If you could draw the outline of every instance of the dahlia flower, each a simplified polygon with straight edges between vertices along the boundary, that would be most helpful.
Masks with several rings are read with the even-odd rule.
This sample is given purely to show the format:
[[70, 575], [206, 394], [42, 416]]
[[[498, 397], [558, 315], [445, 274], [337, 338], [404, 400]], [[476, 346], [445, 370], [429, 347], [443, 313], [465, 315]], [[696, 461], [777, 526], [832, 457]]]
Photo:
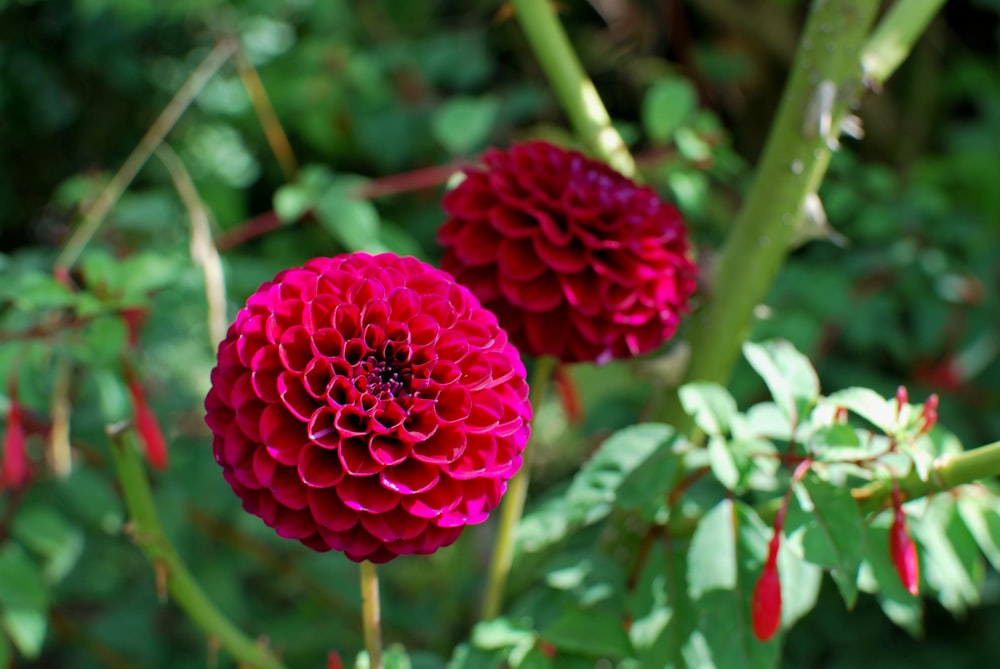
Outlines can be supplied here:
[[445, 250], [441, 266], [474, 293], [497, 316], [517, 347], [532, 355], [550, 354], [565, 362], [599, 362], [646, 353], [672, 337], [696, 284], [696, 268], [687, 257], [688, 245], [685, 228], [677, 210], [661, 201], [652, 188], [642, 187], [603, 164], [580, 154], [539, 141], [514, 146], [509, 151], [489, 150], [482, 157], [483, 166], [466, 169], [464, 181], [444, 196], [443, 206], [449, 217], [440, 229], [438, 239]]
[[259, 516], [282, 537], [296, 539], [316, 550], [339, 550], [355, 561], [385, 562], [401, 554], [428, 554], [455, 541], [465, 526], [483, 522], [499, 502], [508, 481], [520, 467], [531, 415], [524, 367], [496, 317], [450, 275], [413, 258], [357, 253], [311, 260], [302, 267], [284, 270], [250, 297], [221, 343], [206, 402], [206, 421], [214, 435], [213, 450], [225, 478], [248, 512]]

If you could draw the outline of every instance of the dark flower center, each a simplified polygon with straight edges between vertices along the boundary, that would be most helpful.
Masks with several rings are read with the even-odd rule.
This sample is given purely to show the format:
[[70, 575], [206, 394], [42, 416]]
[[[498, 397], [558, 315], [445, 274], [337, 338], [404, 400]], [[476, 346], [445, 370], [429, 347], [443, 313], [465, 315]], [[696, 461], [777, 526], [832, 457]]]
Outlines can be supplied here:
[[393, 362], [371, 354], [359, 363], [356, 377], [359, 390], [370, 394], [380, 400], [399, 399], [409, 397], [412, 377], [412, 371], [408, 368], [399, 366]]

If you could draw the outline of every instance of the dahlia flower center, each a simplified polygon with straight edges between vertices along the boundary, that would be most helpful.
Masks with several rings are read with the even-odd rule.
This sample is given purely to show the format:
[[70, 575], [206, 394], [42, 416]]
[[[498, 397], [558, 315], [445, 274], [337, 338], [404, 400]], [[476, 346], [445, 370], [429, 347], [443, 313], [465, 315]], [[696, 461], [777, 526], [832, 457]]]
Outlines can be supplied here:
[[412, 370], [398, 366], [392, 362], [381, 358], [375, 355], [370, 355], [359, 364], [360, 377], [365, 388], [359, 388], [380, 400], [385, 400], [409, 397], [412, 378]]

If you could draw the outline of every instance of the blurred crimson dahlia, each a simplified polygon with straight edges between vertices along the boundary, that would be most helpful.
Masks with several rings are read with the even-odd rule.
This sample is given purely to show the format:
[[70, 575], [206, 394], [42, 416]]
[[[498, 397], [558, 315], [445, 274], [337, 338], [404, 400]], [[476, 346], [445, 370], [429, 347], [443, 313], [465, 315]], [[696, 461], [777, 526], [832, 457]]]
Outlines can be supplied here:
[[520, 467], [531, 415], [524, 365], [493, 314], [448, 274], [413, 258], [359, 253], [311, 260], [304, 266], [283, 271], [252, 294], [221, 342], [205, 405], [216, 460], [246, 510], [260, 517], [282, 537], [296, 539], [318, 551], [337, 549], [356, 561], [386, 562], [401, 554], [428, 554], [455, 541], [465, 525], [481, 523], [498, 504], [508, 481]]
[[466, 169], [464, 181], [444, 196], [443, 205], [449, 218], [440, 229], [438, 239], [445, 249], [442, 265], [496, 314], [518, 348], [533, 355], [550, 354], [565, 362], [588, 361], [599, 362], [642, 354], [657, 347], [673, 335], [696, 285], [696, 268], [688, 258], [686, 231], [678, 211], [661, 200], [651, 188], [640, 186], [600, 162], [544, 142], [530, 142], [512, 147], [509, 151], [489, 150], [481, 158], [485, 166]]

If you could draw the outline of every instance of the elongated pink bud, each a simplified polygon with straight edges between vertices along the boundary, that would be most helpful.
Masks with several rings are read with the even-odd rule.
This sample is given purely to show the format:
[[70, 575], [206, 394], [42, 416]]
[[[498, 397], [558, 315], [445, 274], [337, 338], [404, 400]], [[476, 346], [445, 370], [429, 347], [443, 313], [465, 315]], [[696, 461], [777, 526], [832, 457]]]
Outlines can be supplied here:
[[777, 565], [777, 558], [780, 545], [780, 529], [776, 529], [770, 543], [768, 556], [761, 575], [756, 584], [752, 596], [751, 609], [753, 630], [756, 637], [762, 641], [769, 641], [776, 633], [780, 626], [782, 613], [782, 596], [781, 585]]
[[151, 465], [159, 469], [165, 469], [168, 464], [168, 457], [167, 446], [161, 428], [155, 415], [149, 407], [146, 401], [144, 391], [136, 378], [128, 378], [127, 383], [133, 406], [133, 419], [136, 430], [143, 444], [147, 458]]
[[920, 434], [927, 434], [935, 426], [938, 416], [937, 411], [939, 403], [939, 399], [937, 394], [931, 394], [924, 402], [922, 410], [922, 417], [923, 423], [921, 427]]
[[893, 485], [893, 500], [894, 518], [890, 529], [889, 542], [890, 558], [904, 588], [912, 595], [916, 597], [919, 593], [919, 561], [916, 546], [909, 532], [904, 512], [901, 507], [901, 497], [898, 487], [894, 480]]
[[0, 471], [0, 489], [11, 487], [19, 487], [25, 484], [29, 478], [29, 469], [26, 451], [26, 434], [23, 423], [22, 409], [16, 399], [15, 394], [11, 392], [9, 411], [7, 421], [7, 429], [3, 438], [2, 467]]
[[338, 652], [334, 650], [330, 650], [327, 656], [327, 669], [343, 669], [343, 663], [341, 658]]
[[902, 406], [908, 403], [908, 391], [905, 385], [901, 385], [897, 388], [896, 395], [896, 399], [897, 403], [896, 408], [896, 418], [899, 419]]

